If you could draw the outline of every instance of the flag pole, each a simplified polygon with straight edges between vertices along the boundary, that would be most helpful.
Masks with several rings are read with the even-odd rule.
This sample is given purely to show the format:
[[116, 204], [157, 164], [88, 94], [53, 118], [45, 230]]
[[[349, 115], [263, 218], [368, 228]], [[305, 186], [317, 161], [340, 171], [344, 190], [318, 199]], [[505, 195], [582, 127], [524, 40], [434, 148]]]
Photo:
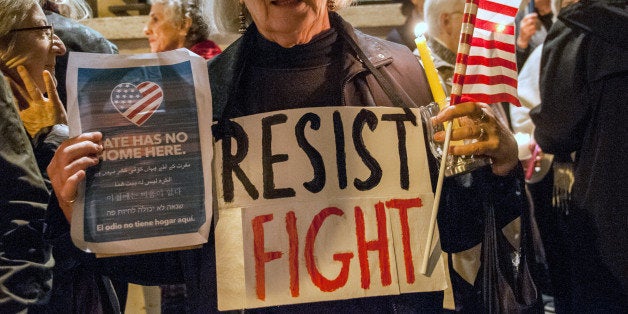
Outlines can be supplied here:
[[[438, 178], [430, 220], [430, 222], [420, 270], [421, 274], [426, 275], [429, 261], [433, 238], [442, 191], [442, 187], [445, 174], [446, 162], [449, 150], [453, 123], [446, 123], [445, 138], [441, 159]], [[478, 9], [477, 0], [466, 0], [462, 27], [460, 41], [457, 54], [456, 63], [454, 71], [454, 75], [463, 78], [466, 72], [466, 58], [469, 54], [471, 45], [470, 44], [474, 29], [473, 19], [474, 19]], [[458, 80], [454, 79], [453, 82], [449, 105], [459, 104], [462, 93], [462, 85], [463, 79]]]

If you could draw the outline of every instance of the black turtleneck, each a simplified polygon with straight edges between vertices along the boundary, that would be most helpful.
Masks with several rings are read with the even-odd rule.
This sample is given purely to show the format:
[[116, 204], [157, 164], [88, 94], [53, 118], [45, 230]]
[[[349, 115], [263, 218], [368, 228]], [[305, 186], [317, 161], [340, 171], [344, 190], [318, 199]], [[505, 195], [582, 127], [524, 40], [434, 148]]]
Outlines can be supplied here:
[[273, 42], [267, 40], [258, 33], [255, 37], [249, 55], [248, 66], [244, 71], [240, 90], [245, 94], [242, 98], [248, 108], [257, 111], [246, 113], [251, 114], [287, 109], [310, 107], [333, 106], [341, 105], [341, 86], [342, 82], [340, 76], [342, 42], [339, 38], [337, 33], [333, 28], [316, 36], [308, 43], [288, 48], [284, 48]]

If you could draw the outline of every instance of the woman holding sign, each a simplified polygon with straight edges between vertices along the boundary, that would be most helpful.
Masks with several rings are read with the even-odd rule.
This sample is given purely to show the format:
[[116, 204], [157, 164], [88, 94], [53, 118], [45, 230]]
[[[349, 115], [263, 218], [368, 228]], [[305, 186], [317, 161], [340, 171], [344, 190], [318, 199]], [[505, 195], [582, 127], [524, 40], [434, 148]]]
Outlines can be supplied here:
[[[221, 30], [245, 29], [243, 19], [240, 25], [227, 24], [234, 19], [222, 13], [237, 10], [251, 22], [242, 37], [209, 64], [215, 120], [219, 121], [262, 112], [307, 107], [332, 106], [357, 106], [420, 107], [428, 104], [432, 99], [424, 72], [414, 56], [405, 48], [364, 34], [356, 30], [333, 11], [348, 5], [351, 1], [253, 1], [247, 1], [238, 9], [235, 2], [216, 2], [216, 26]], [[471, 248], [481, 241], [483, 228], [478, 220], [483, 212], [481, 196], [484, 190], [492, 191], [497, 208], [511, 208], [510, 212], [502, 212], [504, 223], [518, 216], [520, 208], [515, 205], [527, 206], [523, 191], [521, 172], [517, 167], [516, 144], [511, 134], [490, 114], [491, 110], [483, 103], [463, 103], [445, 110], [436, 118], [439, 123], [462, 116], [475, 122], [453, 132], [454, 140], [478, 138], [483, 127], [488, 134], [475, 144], [454, 146], [451, 153], [458, 155], [472, 154], [489, 155], [493, 160], [492, 168], [479, 169], [467, 183], [461, 178], [448, 178], [445, 182], [439, 219], [442, 245], [446, 251], [460, 252]], [[407, 308], [416, 311], [428, 311], [442, 305], [429, 294], [405, 295], [325, 302], [304, 306], [297, 305], [285, 306], [286, 310], [323, 309], [348, 307], [358, 311], [392, 312], [396, 308]], [[431, 172], [434, 177], [438, 171], [432, 166]], [[472, 310], [474, 305], [467, 305], [465, 309]]]
[[[214, 121], [218, 122], [213, 135], [220, 141], [239, 132], [227, 119], [286, 109], [337, 106], [370, 107], [377, 106], [415, 108], [429, 104], [432, 98], [423, 70], [417, 59], [406, 47], [381, 40], [357, 31], [334, 11], [350, 5], [352, 0], [294, 0], [274, 1], [266, 0], [224, 1], [210, 1], [216, 26], [221, 31], [241, 31], [244, 35], [208, 64], [212, 91]], [[470, 179], [447, 178], [445, 182], [441, 212], [444, 216], [440, 227], [442, 240], [448, 236], [446, 250], [463, 251], [476, 245], [482, 238], [481, 214], [483, 210], [481, 194], [488, 190], [496, 207], [511, 208], [501, 213], [506, 221], [512, 220], [527, 202], [523, 192], [522, 168], [517, 168], [517, 145], [511, 133], [499, 124], [484, 104], [468, 102], [444, 110], [434, 121], [439, 123], [456, 118], [468, 119], [467, 124], [453, 133], [453, 140], [480, 138], [477, 143], [452, 147], [451, 153], [456, 155], [473, 154], [488, 155], [494, 160], [491, 166], [477, 170]], [[209, 242], [201, 249], [98, 260], [102, 271], [127, 280], [147, 284], [158, 284], [175, 281], [187, 283], [189, 312], [209, 312], [217, 310], [213, 236]], [[76, 196], [78, 183], [85, 178], [85, 169], [99, 163], [101, 133], [86, 133], [65, 143], [49, 167], [59, 202], [66, 217], [71, 217], [71, 202]], [[421, 312], [442, 312], [442, 293], [418, 293], [361, 298], [366, 292], [347, 297], [354, 299], [282, 306], [261, 311], [333, 311], [387, 313], [398, 311]], [[432, 179], [438, 174], [435, 159], [430, 160]], [[282, 254], [261, 253], [261, 259], [272, 259]], [[245, 279], [233, 273], [232, 284]], [[300, 293], [292, 287], [292, 298]], [[282, 197], [270, 194], [262, 198]], [[258, 285], [265, 283], [257, 276]]]

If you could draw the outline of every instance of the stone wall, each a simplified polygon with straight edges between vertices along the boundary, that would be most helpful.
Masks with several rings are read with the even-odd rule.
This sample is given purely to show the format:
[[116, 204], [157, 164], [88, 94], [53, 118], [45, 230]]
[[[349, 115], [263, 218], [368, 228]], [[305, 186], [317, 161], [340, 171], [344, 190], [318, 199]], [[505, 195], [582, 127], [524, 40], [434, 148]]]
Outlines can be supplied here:
[[[149, 16], [129, 16], [127, 17], [105, 17], [83, 20], [82, 23], [98, 31], [111, 41], [118, 45], [120, 53], [138, 53], [149, 52], [149, 45], [143, 33], [143, 29]], [[339, 13], [354, 26], [366, 33], [383, 38], [390, 30], [393, 27], [404, 23], [404, 17], [400, 14], [400, 4], [374, 4], [370, 5], [353, 6], [342, 10]], [[224, 48], [237, 38], [237, 35], [224, 36], [212, 35], [211, 39]]]

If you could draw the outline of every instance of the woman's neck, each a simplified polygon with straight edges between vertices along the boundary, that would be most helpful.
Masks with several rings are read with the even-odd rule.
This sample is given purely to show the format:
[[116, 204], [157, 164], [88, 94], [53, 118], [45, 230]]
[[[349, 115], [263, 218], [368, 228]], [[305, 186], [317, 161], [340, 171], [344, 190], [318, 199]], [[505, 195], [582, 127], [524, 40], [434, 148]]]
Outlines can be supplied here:
[[272, 32], [258, 27], [258, 30], [261, 35], [268, 40], [276, 43], [285, 48], [290, 48], [294, 46], [308, 43], [317, 35], [331, 28], [330, 22], [327, 14], [325, 14], [323, 19], [317, 23], [313, 23], [310, 27], [299, 30], [296, 29], [289, 32]]

